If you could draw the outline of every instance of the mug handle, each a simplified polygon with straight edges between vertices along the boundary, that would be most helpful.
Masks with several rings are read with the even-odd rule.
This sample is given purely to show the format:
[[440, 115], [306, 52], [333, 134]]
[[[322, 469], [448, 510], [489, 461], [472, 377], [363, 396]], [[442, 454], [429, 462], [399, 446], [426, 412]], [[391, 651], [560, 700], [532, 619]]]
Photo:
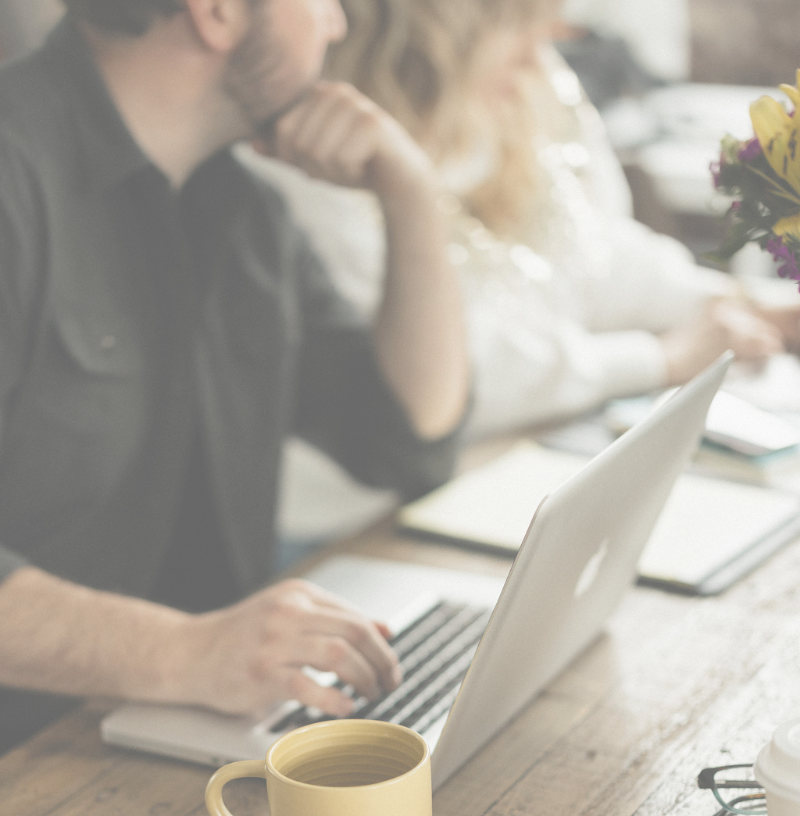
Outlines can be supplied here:
[[222, 767], [212, 776], [207, 785], [205, 795], [205, 802], [209, 816], [232, 816], [222, 800], [222, 789], [227, 782], [238, 778], [253, 777], [266, 779], [266, 765], [265, 760], [260, 761], [241, 761], [232, 763]]

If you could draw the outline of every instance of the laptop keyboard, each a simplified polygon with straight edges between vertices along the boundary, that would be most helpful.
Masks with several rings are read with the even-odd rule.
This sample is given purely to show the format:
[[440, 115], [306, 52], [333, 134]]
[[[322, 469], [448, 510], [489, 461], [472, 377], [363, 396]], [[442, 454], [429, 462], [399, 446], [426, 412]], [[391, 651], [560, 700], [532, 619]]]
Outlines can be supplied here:
[[[335, 686], [354, 698], [355, 708], [349, 719], [366, 718], [401, 724], [422, 733], [447, 712], [454, 702], [490, 617], [492, 609], [442, 602], [433, 607], [390, 641], [399, 658], [404, 680], [397, 689], [377, 700], [370, 700], [358, 695], [351, 687], [339, 682]], [[308, 706], [299, 706], [269, 729], [274, 733], [334, 718]]]

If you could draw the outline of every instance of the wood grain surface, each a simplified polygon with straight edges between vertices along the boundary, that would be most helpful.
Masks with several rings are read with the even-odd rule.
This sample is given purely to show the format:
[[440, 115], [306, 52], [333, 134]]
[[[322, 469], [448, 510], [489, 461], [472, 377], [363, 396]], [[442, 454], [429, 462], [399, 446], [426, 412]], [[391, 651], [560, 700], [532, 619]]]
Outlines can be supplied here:
[[[609, 623], [607, 631], [544, 692], [434, 796], [435, 816], [520, 816], [525, 813], [552, 816], [690, 816], [716, 813], [715, 803], [709, 792], [696, 790], [695, 777], [704, 766], [752, 761], [779, 722], [800, 714], [800, 542], [784, 549], [756, 572], [718, 598], [695, 599], [644, 588], [632, 588]], [[0, 813], [15, 816], [200, 816], [209, 769], [102, 745], [97, 723], [114, 701], [92, 701], [0, 760]], [[511, 563], [503, 558], [400, 538], [388, 522], [328, 551], [358, 553], [505, 575]], [[263, 782], [244, 780], [226, 787], [226, 801], [235, 816], [262, 816], [268, 812]]]

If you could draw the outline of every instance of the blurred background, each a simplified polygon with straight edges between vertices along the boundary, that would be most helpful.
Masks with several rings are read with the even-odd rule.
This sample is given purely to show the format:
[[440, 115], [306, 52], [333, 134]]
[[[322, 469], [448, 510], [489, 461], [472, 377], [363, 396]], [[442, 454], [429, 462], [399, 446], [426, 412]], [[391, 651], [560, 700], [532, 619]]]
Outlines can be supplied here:
[[[566, 0], [559, 32], [562, 53], [581, 78], [590, 97], [602, 113], [633, 190], [636, 217], [661, 232], [669, 233], [687, 243], [699, 258], [718, 244], [722, 229], [719, 216], [727, 206], [712, 193], [707, 165], [714, 159], [721, 136], [728, 131], [741, 138], [751, 135], [747, 110], [749, 102], [781, 82], [793, 82], [800, 60], [800, 4], [795, 0]], [[62, 12], [59, 0], [0, 0], [0, 58], [14, 58], [39, 43]], [[770, 274], [770, 262], [753, 249], [733, 261], [734, 272]]]
[[[633, 191], [636, 217], [659, 231], [674, 235], [692, 248], [700, 260], [718, 245], [723, 229], [719, 216], [728, 206], [712, 192], [707, 166], [716, 156], [720, 139], [727, 131], [741, 139], [753, 135], [748, 114], [749, 103], [763, 93], [773, 92], [778, 83], [793, 83], [800, 64], [800, 4], [795, 0], [567, 0], [563, 15], [565, 23], [561, 52], [581, 77], [588, 94], [601, 111]], [[736, 273], [770, 274], [772, 263], [751, 246], [732, 263]]]

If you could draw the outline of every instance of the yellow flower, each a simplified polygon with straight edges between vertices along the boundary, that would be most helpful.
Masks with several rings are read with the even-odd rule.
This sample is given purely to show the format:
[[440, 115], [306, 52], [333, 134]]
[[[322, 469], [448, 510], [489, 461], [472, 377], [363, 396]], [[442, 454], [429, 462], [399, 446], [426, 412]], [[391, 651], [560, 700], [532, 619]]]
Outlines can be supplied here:
[[772, 231], [779, 236], [787, 238], [800, 244], [800, 213], [782, 219], [775, 224]]
[[800, 114], [800, 69], [797, 73], [797, 87], [781, 84], [780, 89], [789, 96], [798, 111], [797, 117], [790, 116], [778, 101], [768, 96], [764, 96], [751, 105], [750, 112], [755, 132], [763, 151], [775, 173], [790, 184], [795, 191], [800, 193]]

